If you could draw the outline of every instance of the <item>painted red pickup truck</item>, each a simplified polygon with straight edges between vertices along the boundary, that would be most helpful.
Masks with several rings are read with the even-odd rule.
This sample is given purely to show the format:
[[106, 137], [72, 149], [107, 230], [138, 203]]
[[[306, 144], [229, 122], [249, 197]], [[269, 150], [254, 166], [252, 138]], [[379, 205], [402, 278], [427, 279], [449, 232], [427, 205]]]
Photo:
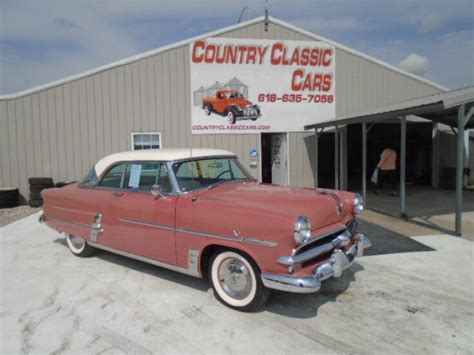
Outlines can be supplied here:
[[208, 276], [218, 299], [230, 307], [244, 311], [255, 310], [265, 302], [271, 289], [302, 293], [318, 292], [322, 281], [330, 277], [338, 277], [370, 244], [369, 239], [356, 231], [357, 225], [356, 217], [363, 209], [361, 197], [350, 192], [285, 187], [257, 183], [231, 152], [220, 150], [194, 149], [162, 149], [117, 153], [101, 159], [81, 183], [42, 191], [44, 210], [41, 220], [58, 232], [65, 234], [68, 245], [73, 254], [82, 257], [91, 256], [98, 248], [197, 277]]
[[211, 113], [215, 113], [225, 117], [227, 117], [229, 124], [234, 124], [238, 120], [247, 120], [245, 119], [255, 120], [261, 116], [261, 110], [259, 105], [253, 105], [250, 101], [245, 99], [239, 91], [231, 90], [218, 90], [215, 97], [208, 97], [204, 98], [202, 107], [206, 115], [210, 115]]

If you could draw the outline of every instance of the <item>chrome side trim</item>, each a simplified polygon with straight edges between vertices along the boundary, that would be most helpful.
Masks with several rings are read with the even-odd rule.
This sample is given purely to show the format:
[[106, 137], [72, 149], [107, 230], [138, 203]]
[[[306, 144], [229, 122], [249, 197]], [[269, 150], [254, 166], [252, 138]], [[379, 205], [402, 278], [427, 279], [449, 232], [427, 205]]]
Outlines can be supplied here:
[[188, 253], [188, 270], [198, 273], [199, 271], [199, 257], [200, 251], [196, 249], [190, 249]]
[[183, 268], [173, 265], [162, 262], [156, 260], [133, 254], [120, 250], [99, 244], [88, 240], [87, 243], [96, 248], [127, 257], [144, 262], [157, 266], [162, 267], [167, 269], [185, 274], [196, 277], [202, 277], [201, 273], [197, 271]]
[[90, 230], [92, 229], [90, 225], [88, 225], [80, 223], [67, 221], [53, 217], [47, 217], [47, 219], [58, 223], [71, 225], [77, 227], [85, 229]]
[[364, 249], [371, 246], [370, 239], [363, 234], [357, 233], [356, 237], [357, 239], [347, 252], [337, 249], [334, 251], [328, 261], [313, 270], [311, 275], [303, 277], [294, 277], [287, 275], [278, 275], [266, 273], [261, 273], [261, 278], [264, 285], [269, 288], [283, 291], [299, 293], [310, 293], [318, 291], [321, 286], [321, 282], [331, 277], [340, 277], [343, 271], [352, 265], [356, 257], [362, 257]]
[[97, 242], [97, 239], [100, 233], [101, 233], [104, 231], [101, 225], [102, 214], [99, 213], [98, 212], [94, 218], [94, 221], [91, 226], [91, 229], [90, 240], [94, 242]]
[[240, 242], [248, 244], [263, 246], [268, 247], [276, 247], [279, 243], [269, 241], [251, 238], [245, 237], [231, 237], [223, 235], [212, 234], [204, 232], [197, 231], [166, 225], [141, 221], [128, 218], [119, 218], [120, 221], [129, 223], [133, 224], [142, 225], [155, 228], [174, 231], [188, 234], [206, 237], [223, 240]]
[[[97, 240], [98, 235], [103, 232], [103, 228], [101, 226], [101, 220], [102, 216], [99, 212], [94, 218], [94, 222], [90, 225], [88, 225], [81, 223], [66, 221], [58, 218], [52, 217], [48, 217], [48, 221], [49, 220], [62, 224], [65, 224], [84, 229], [88, 230], [90, 233], [90, 237], [91, 241], [96, 242]], [[43, 222], [46, 218], [43, 214], [42, 217]]]
[[118, 220], [120, 221], [138, 225], [146, 226], [161, 229], [174, 231], [176, 228], [170, 226], [154, 223], [147, 222], [141, 221], [136, 220], [127, 218], [119, 218]]

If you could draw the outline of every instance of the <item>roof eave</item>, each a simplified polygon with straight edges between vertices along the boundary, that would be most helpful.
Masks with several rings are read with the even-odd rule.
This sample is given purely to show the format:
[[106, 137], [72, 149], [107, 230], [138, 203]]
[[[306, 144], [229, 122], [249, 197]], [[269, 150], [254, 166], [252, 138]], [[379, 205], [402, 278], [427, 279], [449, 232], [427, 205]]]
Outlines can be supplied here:
[[399, 109], [392, 111], [383, 112], [377, 113], [363, 114], [359, 116], [352, 117], [345, 119], [327, 121], [309, 125], [304, 126], [304, 130], [317, 129], [326, 127], [341, 126], [351, 124], [361, 123], [366, 122], [366, 123], [374, 121], [375, 119], [378, 121], [385, 121], [403, 116], [412, 115], [418, 116], [424, 117], [421, 115], [429, 113], [445, 108], [442, 101], [437, 102], [428, 104], [412, 108]]

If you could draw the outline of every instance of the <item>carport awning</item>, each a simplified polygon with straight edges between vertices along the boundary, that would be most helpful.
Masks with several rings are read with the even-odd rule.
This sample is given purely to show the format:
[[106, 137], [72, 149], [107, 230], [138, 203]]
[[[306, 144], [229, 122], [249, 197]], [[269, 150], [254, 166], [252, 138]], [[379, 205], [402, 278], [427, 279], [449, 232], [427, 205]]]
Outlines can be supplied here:
[[463, 129], [469, 129], [474, 128], [474, 118], [472, 114], [474, 105], [474, 85], [470, 87], [454, 90], [443, 93], [426, 96], [372, 109], [344, 116], [331, 120], [317, 123], [305, 126], [305, 130], [359, 123], [366, 122], [379, 122], [409, 115], [415, 115], [433, 121], [445, 124], [454, 127], [458, 127], [458, 106], [465, 104], [468, 119]]

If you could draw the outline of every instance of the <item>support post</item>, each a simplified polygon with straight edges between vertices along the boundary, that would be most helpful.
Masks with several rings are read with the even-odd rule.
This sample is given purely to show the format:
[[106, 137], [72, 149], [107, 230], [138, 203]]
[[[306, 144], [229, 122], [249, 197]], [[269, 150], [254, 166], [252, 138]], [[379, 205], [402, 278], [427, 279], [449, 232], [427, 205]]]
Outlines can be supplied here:
[[456, 175], [456, 206], [455, 227], [455, 231], [457, 236], [462, 236], [462, 200], [463, 184], [464, 158], [464, 138], [465, 132], [464, 128], [465, 124], [465, 105], [463, 104], [458, 107], [458, 119], [457, 152]]
[[319, 163], [318, 156], [319, 152], [318, 148], [319, 138], [318, 130], [316, 129], [315, 128], [315, 133], [314, 140], [315, 138], [313, 154], [314, 154], [314, 169], [315, 167], [314, 176], [314, 184], [315, 188], [318, 188], [319, 183], [318, 179], [319, 171]]
[[404, 115], [401, 119], [401, 126], [400, 149], [400, 205], [400, 214], [402, 218], [405, 214], [405, 206], [406, 200], [405, 202], [406, 194], [405, 188], [406, 160], [406, 118]]
[[363, 122], [362, 125], [362, 195], [364, 202], [364, 206], [366, 205], [367, 191], [367, 185], [366, 187], [367, 179], [366, 175], [367, 167], [367, 126], [366, 122]]
[[440, 165], [439, 167], [440, 159], [440, 136], [439, 123], [433, 121], [432, 126], [432, 179], [431, 177], [432, 183], [432, 187], [435, 189], [439, 189], [439, 171]]
[[336, 190], [339, 189], [339, 142], [338, 144], [339, 136], [339, 128], [336, 124], [335, 128], [334, 139], [334, 155], [335, 159], [334, 163], [335, 173], [335, 181], [334, 183], [335, 187], [334, 187]]
[[344, 126], [343, 126], [340, 132], [340, 139], [339, 143], [340, 149], [339, 153], [340, 173], [339, 182], [340, 180], [340, 189], [343, 190], [347, 190], [347, 134], [347, 125], [346, 125]]

